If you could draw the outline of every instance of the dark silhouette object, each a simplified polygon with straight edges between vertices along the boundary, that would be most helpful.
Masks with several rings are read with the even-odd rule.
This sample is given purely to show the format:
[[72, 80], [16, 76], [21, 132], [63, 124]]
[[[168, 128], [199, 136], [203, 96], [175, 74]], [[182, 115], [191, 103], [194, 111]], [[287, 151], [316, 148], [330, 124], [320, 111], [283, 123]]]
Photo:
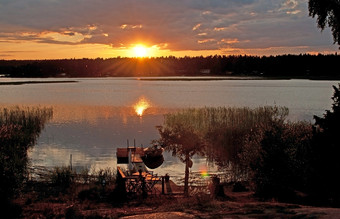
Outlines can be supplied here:
[[162, 165], [164, 161], [164, 157], [162, 156], [157, 156], [150, 158], [152, 157], [148, 156], [146, 157], [142, 157], [142, 159], [144, 163], [147, 167], [151, 169], [155, 169]]
[[172, 194], [172, 189], [170, 183], [170, 177], [167, 173], [164, 177], [166, 188], [167, 190], [167, 194]]
[[327, 110], [323, 117], [313, 116], [316, 121], [314, 126], [312, 155], [311, 166], [311, 183], [311, 190], [313, 194], [317, 196], [316, 198], [324, 200], [331, 200], [331, 205], [340, 206], [340, 177], [339, 179], [340, 165], [339, 157], [340, 151], [339, 133], [340, 115], [340, 83], [339, 87], [333, 86], [334, 89], [332, 110]]
[[313, 17], [317, 16], [317, 23], [319, 28], [323, 30], [326, 26], [327, 25], [331, 28], [333, 35], [334, 43], [336, 43], [340, 46], [340, 1], [338, 0], [309, 0], [309, 15]]
[[235, 182], [233, 185], [233, 190], [231, 191], [236, 192], [245, 192], [249, 191], [245, 185], [245, 183], [243, 182]]
[[94, 187], [92, 188], [80, 191], [78, 194], [78, 198], [82, 201], [89, 200], [95, 201], [100, 200], [100, 192], [98, 188], [96, 187]]
[[80, 211], [79, 208], [74, 205], [70, 205], [72, 206], [67, 207], [64, 212], [65, 212], [65, 218], [68, 219], [79, 218], [83, 218], [83, 216]]
[[125, 187], [126, 181], [126, 177], [124, 173], [120, 168], [121, 167], [117, 167], [117, 175], [115, 191], [116, 191], [118, 197], [125, 199], [127, 194], [126, 193], [126, 185]]
[[211, 178], [212, 182], [210, 187], [210, 191], [212, 198], [217, 199], [222, 199], [226, 198], [226, 196], [224, 192], [223, 186], [220, 182], [220, 178], [216, 176], [214, 176]]
[[155, 169], [162, 165], [164, 161], [163, 152], [164, 149], [160, 146], [158, 145], [154, 145], [144, 149], [144, 156], [141, 157], [144, 163], [147, 167], [151, 169]]

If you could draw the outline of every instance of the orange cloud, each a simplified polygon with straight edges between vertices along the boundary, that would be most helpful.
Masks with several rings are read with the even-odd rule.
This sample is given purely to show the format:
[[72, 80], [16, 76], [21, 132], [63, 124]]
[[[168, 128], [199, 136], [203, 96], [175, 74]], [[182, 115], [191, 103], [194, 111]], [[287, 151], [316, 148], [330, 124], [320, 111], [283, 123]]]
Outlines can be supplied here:
[[201, 44], [217, 41], [214, 39], [205, 39], [203, 40], [199, 40], [197, 41], [200, 45]]
[[216, 27], [215, 26], [214, 31], [222, 31], [226, 29], [225, 27]]
[[130, 25], [126, 24], [122, 24], [120, 27], [120, 29], [140, 29], [144, 26], [142, 24]]
[[225, 38], [227, 39], [222, 39], [221, 41], [222, 43], [231, 44], [239, 43], [240, 41], [236, 38], [230, 38], [232, 39]]
[[194, 31], [198, 29], [201, 25], [202, 24], [197, 24], [191, 29]]

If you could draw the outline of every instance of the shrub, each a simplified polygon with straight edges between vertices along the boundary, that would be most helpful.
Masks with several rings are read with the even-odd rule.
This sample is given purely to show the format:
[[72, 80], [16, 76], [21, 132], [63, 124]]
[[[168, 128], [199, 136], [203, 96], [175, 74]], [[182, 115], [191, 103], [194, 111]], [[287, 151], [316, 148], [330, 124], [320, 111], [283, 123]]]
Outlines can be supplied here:
[[80, 181], [86, 184], [88, 184], [90, 181], [90, 169], [86, 167], [85, 167], [81, 169], [80, 174], [77, 175]]
[[77, 207], [73, 205], [65, 209], [65, 218], [68, 219], [80, 219], [85, 217], [81, 214], [81, 213], [78, 207]]
[[113, 185], [115, 183], [116, 175], [115, 171], [109, 167], [104, 169], [100, 169], [96, 171], [95, 171], [94, 175], [96, 176], [96, 183], [100, 185], [103, 185], [103, 182], [105, 186], [108, 185]]
[[24, 108], [14, 107], [12, 108], [0, 108], [0, 185], [1, 183], [0, 192], [0, 202], [8, 202], [20, 189], [23, 182], [27, 175], [27, 167], [28, 163], [27, 150], [34, 145], [41, 131], [44, 127], [44, 125], [53, 115], [52, 109], [48, 108]]
[[74, 181], [74, 175], [75, 173], [69, 168], [71, 167], [55, 167], [52, 172], [51, 175], [51, 181], [53, 185], [58, 187], [64, 191], [69, 188]]
[[80, 191], [78, 194], [78, 198], [83, 201], [87, 199], [88, 200], [93, 200], [91, 201], [99, 200], [100, 198], [100, 192], [98, 188], [96, 187], [94, 187], [92, 188]]
[[233, 188], [232, 191], [235, 192], [244, 192], [249, 191], [246, 186], [244, 182], [236, 182], [233, 184]]
[[293, 190], [304, 190], [308, 180], [308, 165], [310, 154], [310, 148], [312, 136], [312, 127], [310, 123], [303, 122], [289, 123], [274, 123], [269, 127], [257, 130], [256, 133], [248, 135], [241, 154], [240, 155], [242, 164], [250, 170], [250, 179], [254, 184], [257, 195], [266, 198], [277, 198], [282, 199], [293, 198], [294, 195]]

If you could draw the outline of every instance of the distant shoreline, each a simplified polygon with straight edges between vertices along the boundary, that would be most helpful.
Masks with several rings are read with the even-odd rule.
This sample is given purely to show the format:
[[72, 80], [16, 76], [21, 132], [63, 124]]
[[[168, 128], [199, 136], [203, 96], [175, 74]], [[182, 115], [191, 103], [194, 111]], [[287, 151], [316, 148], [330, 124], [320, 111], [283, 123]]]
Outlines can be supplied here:
[[137, 78], [137, 80], [146, 81], [210, 81], [231, 80], [309, 80], [322, 81], [327, 80], [332, 81], [336, 81], [340, 80], [340, 77], [326, 77], [328, 76], [320, 77], [296, 77], [278, 76], [274, 77], [262, 76], [161, 76], [159, 77], [141, 77]]
[[76, 83], [79, 81], [69, 80], [67, 81], [21, 81], [5, 82], [0, 82], [0, 86], [3, 85], [16, 85], [33, 84], [38, 84], [55, 83]]
[[263, 80], [267, 78], [262, 77], [242, 76], [229, 76], [231, 77], [225, 76], [215, 76], [217, 77], [211, 76], [182, 76], [184, 77], [178, 76], [172, 76], [174, 77], [168, 76], [170, 77], [164, 76], [166, 77], [145, 77], [137, 78], [137, 80], [146, 81], [208, 81], [227, 80]]
[[[279, 76], [274, 77], [262, 76], [248, 76], [244, 75], [234, 76], [216, 76], [213, 75], [209, 76], [150, 76], [146, 76], [138, 77], [134, 76], [128, 77], [78, 77], [73, 79], [89, 78], [96, 79], [100, 78], [103, 79], [107, 78], [108, 79], [124, 78], [132, 80], [147, 81], [212, 81], [235, 80], [302, 80], [325, 81], [340, 81], [340, 77], [324, 76], [297, 77]], [[45, 81], [41, 80], [37, 81], [0, 81], [0, 85], [14, 85], [37, 84], [70, 83], [78, 83], [78, 80], [67, 80], [73, 78], [64, 78], [65, 80], [57, 81]], [[17, 79], [14, 77], [5, 77], [10, 78], [14, 80]], [[30, 79], [28, 78], [19, 78], [22, 79]], [[63, 79], [56, 76], [56, 78]], [[50, 79], [54, 79], [51, 76]]]

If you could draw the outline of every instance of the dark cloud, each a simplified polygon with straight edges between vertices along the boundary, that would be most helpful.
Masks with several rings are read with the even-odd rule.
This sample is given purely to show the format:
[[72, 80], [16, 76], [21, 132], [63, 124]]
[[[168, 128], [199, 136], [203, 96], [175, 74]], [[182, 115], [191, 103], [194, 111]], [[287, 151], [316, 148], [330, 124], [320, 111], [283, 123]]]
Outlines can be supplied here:
[[259, 48], [293, 46], [304, 46], [328, 43], [328, 38], [318, 36], [314, 19], [308, 17], [307, 0], [161, 0], [95, 0], [0, 0], [0, 40], [29, 40], [44, 43], [67, 44], [81, 44], [85, 43], [110, 45], [115, 48], [127, 47], [131, 44], [140, 42], [152, 45], [167, 45], [167, 49], [174, 50], [213, 50], [231, 48]]

